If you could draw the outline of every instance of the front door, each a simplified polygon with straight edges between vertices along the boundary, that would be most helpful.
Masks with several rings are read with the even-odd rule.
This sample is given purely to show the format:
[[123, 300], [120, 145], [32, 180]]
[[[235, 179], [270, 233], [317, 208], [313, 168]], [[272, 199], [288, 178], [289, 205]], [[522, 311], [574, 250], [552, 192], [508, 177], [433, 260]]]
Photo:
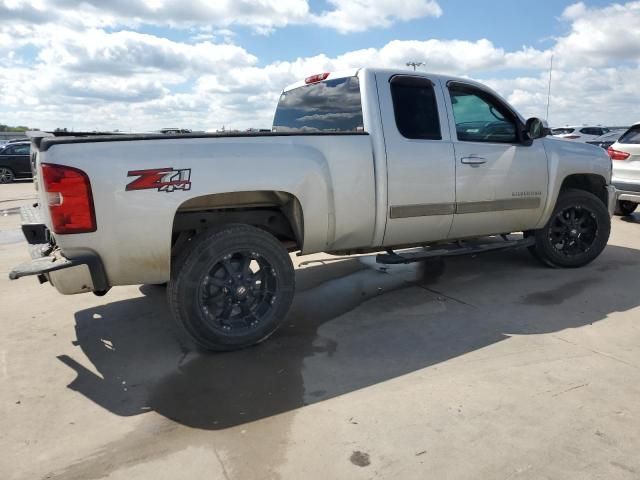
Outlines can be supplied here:
[[548, 174], [547, 158], [542, 140], [527, 141], [523, 137], [523, 124], [504, 102], [490, 92], [469, 84], [450, 82], [445, 89], [448, 93], [448, 107], [451, 111], [451, 128], [455, 152], [456, 186], [456, 210], [450, 234], [450, 238], [460, 238], [479, 235], [515, 232], [533, 228], [541, 217], [547, 196]]
[[455, 208], [455, 180], [454, 153], [449, 133], [446, 109], [437, 106], [444, 106], [444, 96], [439, 80], [417, 75], [394, 75], [378, 73], [376, 77], [387, 158], [388, 196], [387, 223], [383, 242], [385, 246], [406, 245], [446, 239], [452, 222]]

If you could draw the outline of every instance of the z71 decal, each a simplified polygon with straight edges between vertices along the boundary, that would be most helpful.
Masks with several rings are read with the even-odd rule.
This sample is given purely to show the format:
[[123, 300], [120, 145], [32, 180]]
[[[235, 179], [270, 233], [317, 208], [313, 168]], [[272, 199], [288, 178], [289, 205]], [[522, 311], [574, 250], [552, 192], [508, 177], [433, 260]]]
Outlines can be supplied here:
[[138, 178], [126, 185], [126, 191], [149, 189], [156, 189], [160, 192], [172, 192], [176, 190], [191, 190], [190, 169], [157, 168], [157, 169], [136, 170], [127, 172], [128, 177], [137, 176]]

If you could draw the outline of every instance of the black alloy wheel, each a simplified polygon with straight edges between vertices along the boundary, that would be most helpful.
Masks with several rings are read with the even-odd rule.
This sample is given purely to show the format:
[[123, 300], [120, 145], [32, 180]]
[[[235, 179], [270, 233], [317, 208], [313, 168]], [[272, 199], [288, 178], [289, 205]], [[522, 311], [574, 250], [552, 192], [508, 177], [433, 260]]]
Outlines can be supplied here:
[[545, 226], [528, 234], [533, 234], [535, 238], [535, 245], [529, 249], [541, 262], [548, 266], [570, 268], [581, 267], [593, 261], [604, 250], [610, 234], [611, 222], [607, 208], [603, 201], [591, 193], [583, 190], [573, 189], [568, 189], [560, 192], [554, 210]]
[[248, 225], [232, 224], [204, 231], [191, 239], [185, 249], [172, 263], [172, 271], [167, 291], [170, 307], [183, 335], [205, 350], [221, 351], [234, 350], [247, 347], [262, 341], [274, 333], [284, 318], [292, 302], [295, 286], [294, 268], [287, 250], [280, 241], [266, 231]]
[[202, 281], [198, 298], [200, 307], [204, 315], [209, 318], [211, 327], [230, 333], [244, 332], [258, 326], [272, 307], [277, 298], [278, 281], [276, 272], [266, 258], [255, 252], [245, 251], [240, 251], [225, 256], [212, 267]]
[[573, 257], [587, 253], [593, 246], [598, 235], [598, 223], [594, 212], [579, 205], [573, 205], [558, 212], [552, 217], [549, 229], [549, 240], [554, 249], [559, 253], [567, 257]]

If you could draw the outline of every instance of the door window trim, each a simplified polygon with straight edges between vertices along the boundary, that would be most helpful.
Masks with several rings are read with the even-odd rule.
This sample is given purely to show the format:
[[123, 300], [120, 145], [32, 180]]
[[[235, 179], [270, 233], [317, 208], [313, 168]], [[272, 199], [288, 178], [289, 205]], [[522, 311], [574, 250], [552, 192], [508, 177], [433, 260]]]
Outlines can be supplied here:
[[[524, 126], [518, 114], [505, 102], [491, 92], [481, 88], [476, 85], [456, 80], [449, 80], [446, 84], [448, 96], [448, 101], [451, 107], [451, 112], [453, 124], [453, 132], [457, 141], [468, 143], [484, 143], [504, 145], [521, 145], [526, 143], [523, 136]], [[451, 100], [451, 87], [458, 87], [471, 93], [476, 94], [481, 98], [485, 97], [494, 102], [504, 109], [514, 123], [516, 128], [516, 142], [511, 142], [487, 141], [483, 140], [459, 140], [456, 125], [455, 115], [453, 111], [453, 104]]]

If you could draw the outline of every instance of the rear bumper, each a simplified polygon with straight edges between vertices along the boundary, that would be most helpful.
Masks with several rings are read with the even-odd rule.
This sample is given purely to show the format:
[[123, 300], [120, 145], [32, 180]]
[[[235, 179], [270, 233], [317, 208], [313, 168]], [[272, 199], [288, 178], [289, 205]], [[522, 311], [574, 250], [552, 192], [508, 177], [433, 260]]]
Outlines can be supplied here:
[[614, 181], [613, 184], [617, 190], [616, 195], [616, 200], [628, 201], [636, 203], [640, 203], [640, 182], [618, 181]]
[[71, 257], [64, 256], [62, 251], [53, 244], [46, 226], [40, 221], [39, 211], [37, 207], [28, 206], [21, 209], [22, 226], [25, 237], [29, 243], [29, 252], [32, 260], [13, 268], [8, 276], [12, 280], [27, 276], [37, 276], [41, 283], [48, 281], [62, 294], [72, 294], [88, 292], [104, 293], [110, 288], [107, 279], [101, 259], [96, 253], [88, 250], [79, 251]]
[[616, 199], [617, 191], [615, 186], [613, 185], [608, 185], [606, 186], [607, 194], [607, 205], [610, 218], [612, 216], [613, 216], [615, 208]]

